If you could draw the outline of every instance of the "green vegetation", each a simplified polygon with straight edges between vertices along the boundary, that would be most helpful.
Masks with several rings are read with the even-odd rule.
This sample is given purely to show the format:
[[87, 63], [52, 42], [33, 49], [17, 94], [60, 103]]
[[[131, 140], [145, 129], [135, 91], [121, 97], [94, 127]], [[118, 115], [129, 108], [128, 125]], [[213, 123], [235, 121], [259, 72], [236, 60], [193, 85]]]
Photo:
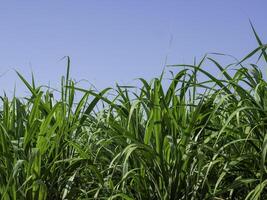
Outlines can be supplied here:
[[[21, 99], [15, 97], [10, 99], [5, 95], [1, 97], [0, 122], [0, 200], [25, 199], [29, 200], [60, 199], [165, 199], [198, 200], [207, 199], [246, 199], [250, 200], [267, 199], [267, 169], [266, 165], [267, 143], [267, 84], [258, 66], [254, 64], [247, 66], [242, 64], [258, 52], [265, 65], [267, 62], [266, 45], [263, 45], [253, 28], [259, 46], [242, 60], [226, 66], [222, 66], [212, 58], [206, 57], [193, 65], [174, 65], [172, 69], [178, 69], [167, 89], [163, 89], [163, 75], [148, 82], [141, 78], [142, 87], [138, 88], [117, 86], [114, 90], [109, 88], [100, 92], [78, 88], [70, 78], [70, 63], [68, 58], [67, 76], [62, 78], [61, 98], [55, 99], [51, 90], [36, 86], [34, 79], [29, 84], [19, 72], [19, 77], [32, 94], [28, 97]], [[202, 68], [203, 64], [217, 67], [221, 72], [221, 78], [217, 78]], [[198, 81], [199, 76], [205, 76], [205, 82]], [[84, 94], [78, 101], [76, 97], [78, 92]]]

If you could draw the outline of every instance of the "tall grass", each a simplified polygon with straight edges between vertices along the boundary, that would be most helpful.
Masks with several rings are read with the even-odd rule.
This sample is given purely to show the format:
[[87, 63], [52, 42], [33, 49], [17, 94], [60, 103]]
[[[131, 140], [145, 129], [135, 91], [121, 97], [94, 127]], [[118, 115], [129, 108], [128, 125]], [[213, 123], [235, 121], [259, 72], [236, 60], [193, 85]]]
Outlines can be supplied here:
[[[10, 99], [4, 94], [1, 98], [2, 102], [0, 112], [0, 200], [27, 199], [70, 199], [179, 199], [183, 200], [206, 199], [267, 199], [267, 171], [266, 164], [267, 142], [267, 83], [264, 79], [261, 71], [262, 67], [256, 64], [244, 65], [248, 59], [258, 53], [266, 65], [267, 61], [266, 46], [261, 41], [253, 28], [259, 46], [241, 60], [227, 66], [223, 66], [211, 57], [206, 56], [200, 62], [193, 65], [171, 65], [173, 78], [167, 89], [163, 89], [165, 74], [149, 82], [140, 78], [142, 87], [138, 88], [118, 86], [114, 89], [108, 88], [100, 92], [77, 87], [70, 77], [70, 61], [67, 57], [67, 75], [61, 79], [61, 99], [55, 99], [52, 92], [36, 85], [34, 78], [29, 82], [18, 72], [19, 77], [32, 94], [22, 99], [14, 97]], [[219, 69], [223, 77], [219, 78], [203, 69], [202, 65], [212, 65]], [[78, 92], [84, 94], [77, 102], [75, 97]], [[199, 76], [206, 76], [204, 83], [199, 80]], [[234, 73], [230, 73], [230, 69], [235, 69]]]

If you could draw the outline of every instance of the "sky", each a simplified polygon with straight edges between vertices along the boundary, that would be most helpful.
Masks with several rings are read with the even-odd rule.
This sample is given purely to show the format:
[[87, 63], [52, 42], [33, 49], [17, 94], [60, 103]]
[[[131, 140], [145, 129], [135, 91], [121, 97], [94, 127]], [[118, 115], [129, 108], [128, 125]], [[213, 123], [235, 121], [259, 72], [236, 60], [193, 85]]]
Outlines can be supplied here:
[[[165, 64], [193, 63], [194, 57], [198, 60], [208, 52], [217, 52], [230, 54], [240, 59], [258, 46], [249, 25], [250, 18], [263, 41], [267, 42], [267, 14], [266, 10], [267, 4], [266, 0], [166, 0], [162, 1], [154, 0], [55, 0], [38, 1], [34, 0], [22, 0], [11, 1], [0, 1], [0, 92], [12, 93], [15, 87], [19, 95], [27, 94], [27, 90], [19, 79], [15, 72], [16, 69], [29, 80], [33, 71], [36, 81], [40, 85], [49, 85], [55, 88], [59, 87], [61, 76], [65, 74], [66, 68], [66, 60], [62, 59], [65, 55], [71, 57], [71, 77], [80, 82], [86, 88], [93, 84], [99, 89], [115, 85], [117, 83], [121, 85], [134, 85], [137, 78], [141, 77], [149, 80], [161, 73]], [[214, 68], [210, 67], [208, 71], [213, 72]]]

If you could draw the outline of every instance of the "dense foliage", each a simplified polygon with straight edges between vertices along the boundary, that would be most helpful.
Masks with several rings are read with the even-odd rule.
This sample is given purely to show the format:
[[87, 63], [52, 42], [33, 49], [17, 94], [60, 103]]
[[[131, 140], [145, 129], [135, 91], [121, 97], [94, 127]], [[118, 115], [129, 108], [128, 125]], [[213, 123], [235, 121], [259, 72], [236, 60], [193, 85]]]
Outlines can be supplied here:
[[[173, 70], [178, 69], [167, 88], [163, 87], [163, 75], [148, 82], [141, 78], [142, 87], [138, 88], [118, 86], [114, 89], [108, 88], [100, 92], [78, 88], [70, 78], [69, 73], [70, 64], [68, 58], [68, 68], [66, 77], [62, 79], [61, 98], [54, 98], [52, 91], [36, 86], [33, 77], [31, 83], [27, 82], [21, 74], [17, 74], [32, 94], [28, 97], [8, 99], [4, 94], [1, 98], [2, 102], [0, 112], [0, 200], [30, 199], [61, 199], [179, 199], [183, 200], [206, 199], [256, 199], [267, 199], [267, 171], [266, 164], [267, 142], [267, 84], [257, 64], [245, 65], [249, 58], [258, 53], [266, 65], [267, 61], [266, 45], [263, 45], [253, 28], [259, 46], [242, 60], [225, 67], [210, 57], [204, 57], [200, 62], [193, 65], [178, 65], [170, 66]], [[219, 78], [202, 69], [203, 64], [217, 67], [223, 75]], [[84, 94], [78, 101], [76, 97], [78, 92]], [[205, 76], [205, 80], [201, 82], [198, 78]]]

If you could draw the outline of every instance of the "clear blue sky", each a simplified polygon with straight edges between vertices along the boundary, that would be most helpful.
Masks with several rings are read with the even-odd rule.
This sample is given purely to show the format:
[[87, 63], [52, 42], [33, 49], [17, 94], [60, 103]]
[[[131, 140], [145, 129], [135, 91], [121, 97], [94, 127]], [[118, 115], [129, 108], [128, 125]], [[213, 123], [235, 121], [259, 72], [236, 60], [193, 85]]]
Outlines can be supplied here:
[[116, 82], [123, 84], [134, 84], [134, 78], [142, 77], [149, 79], [160, 74], [163, 68], [166, 56], [168, 55], [168, 64], [185, 63], [192, 63], [194, 56], [199, 59], [207, 52], [218, 52], [231, 54], [241, 59], [249, 51], [256, 47], [256, 43], [249, 25], [248, 19], [251, 19], [263, 41], [267, 42], [267, 0], [260, 0], [166, 0], [162, 1], [142, 0], [59, 0], [48, 1], [21, 0], [13, 1], [1, 1], [0, 6], [0, 74], [6, 73], [0, 78], [0, 93], [4, 90], [9, 94], [13, 89], [16, 83], [19, 92], [26, 91], [13, 70], [16, 69], [29, 78], [32, 70], [35, 74], [38, 83], [51, 85], [57, 87], [61, 76], [65, 71], [65, 61], [59, 61], [64, 56], [70, 56], [72, 65], [71, 72], [75, 80], [86, 79], [95, 85], [100, 89], [112, 85]]

